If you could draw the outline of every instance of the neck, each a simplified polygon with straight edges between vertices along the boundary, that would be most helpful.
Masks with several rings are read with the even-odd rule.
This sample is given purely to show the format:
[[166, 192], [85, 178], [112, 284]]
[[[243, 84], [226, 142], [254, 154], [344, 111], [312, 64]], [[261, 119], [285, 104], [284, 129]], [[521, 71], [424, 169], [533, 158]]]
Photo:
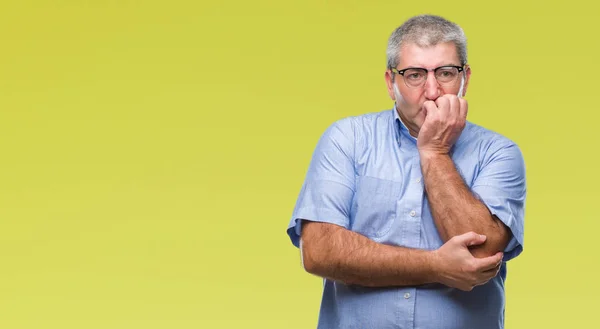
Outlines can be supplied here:
[[417, 126], [409, 122], [398, 108], [397, 104], [396, 106], [396, 110], [402, 122], [407, 128], [409, 132], [409, 133], [412, 137], [416, 138], [418, 137], [419, 129]]

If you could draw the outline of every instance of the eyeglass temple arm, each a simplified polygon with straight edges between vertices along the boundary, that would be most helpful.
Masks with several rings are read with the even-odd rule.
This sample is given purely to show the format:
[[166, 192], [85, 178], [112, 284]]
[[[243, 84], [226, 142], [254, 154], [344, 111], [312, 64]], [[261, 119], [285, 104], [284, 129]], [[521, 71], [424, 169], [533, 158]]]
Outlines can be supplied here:
[[462, 98], [463, 94], [464, 87], [465, 75], [464, 70], [462, 75], [461, 73], [461, 83], [460, 88], [458, 94], [457, 93], [458, 98]]

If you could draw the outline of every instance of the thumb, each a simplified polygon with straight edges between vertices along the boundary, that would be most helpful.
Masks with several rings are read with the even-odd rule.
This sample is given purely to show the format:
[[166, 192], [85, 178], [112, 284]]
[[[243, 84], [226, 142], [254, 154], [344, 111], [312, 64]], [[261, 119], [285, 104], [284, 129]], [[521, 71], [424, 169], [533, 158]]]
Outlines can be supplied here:
[[464, 246], [468, 246], [479, 245], [485, 242], [486, 238], [486, 236], [485, 235], [481, 235], [474, 232], [468, 232], [461, 235], [454, 237], [456, 238], [458, 243]]

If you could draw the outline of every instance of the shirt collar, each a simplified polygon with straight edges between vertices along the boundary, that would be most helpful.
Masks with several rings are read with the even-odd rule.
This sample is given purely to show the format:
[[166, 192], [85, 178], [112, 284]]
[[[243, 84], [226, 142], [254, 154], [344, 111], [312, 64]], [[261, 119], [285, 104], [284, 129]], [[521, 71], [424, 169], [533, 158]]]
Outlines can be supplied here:
[[415, 144], [416, 146], [417, 139], [411, 135], [408, 129], [400, 117], [396, 108], [396, 106], [394, 106], [392, 110], [394, 119], [394, 125], [398, 142], [400, 145], [401, 141], [407, 140]]

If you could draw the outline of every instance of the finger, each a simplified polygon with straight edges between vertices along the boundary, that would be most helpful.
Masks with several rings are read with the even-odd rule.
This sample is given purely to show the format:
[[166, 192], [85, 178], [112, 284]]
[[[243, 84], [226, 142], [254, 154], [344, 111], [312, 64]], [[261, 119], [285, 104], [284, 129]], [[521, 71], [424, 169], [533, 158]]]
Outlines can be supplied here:
[[440, 114], [440, 117], [445, 119], [449, 117], [450, 113], [450, 103], [446, 95], [442, 95], [444, 96], [439, 97], [435, 100], [435, 104], [436, 104]]
[[490, 275], [491, 277], [495, 277], [498, 273], [501, 267], [501, 265], [499, 265], [493, 268], [489, 269], [488, 269], [482, 272], [482, 273], [486, 275]]
[[442, 107], [443, 103], [444, 95], [442, 95], [433, 101], [436, 105], [436, 106], [441, 107]]
[[460, 111], [460, 107], [461, 105], [458, 97], [454, 95], [447, 95], [449, 104], [449, 113], [450, 117], [457, 121], [460, 121], [460, 115], [461, 115]]
[[438, 109], [438, 108], [435, 102], [431, 101], [426, 101], [423, 103], [423, 107], [425, 110], [426, 118], [429, 117], [431, 118], [437, 115]]
[[480, 278], [480, 282], [482, 282], [478, 285], [484, 284], [488, 282], [498, 275], [499, 269], [499, 267], [484, 272], [482, 273], [482, 277]]
[[479, 245], [485, 242], [486, 238], [486, 236], [478, 234], [474, 232], [469, 232], [453, 237], [457, 243], [458, 243], [466, 247], [470, 246]]
[[478, 282], [476, 285], [481, 285], [485, 284], [498, 275], [499, 270], [501, 266], [497, 266], [497, 267], [481, 272]]
[[490, 266], [490, 267], [483, 270], [482, 273], [485, 273], [494, 274], [498, 272], [501, 266], [501, 262], [498, 263], [493, 266]]
[[497, 253], [491, 256], [483, 258], [478, 258], [476, 259], [478, 268], [483, 271], [491, 269], [494, 269], [500, 264], [502, 260], [503, 255], [502, 251]]

